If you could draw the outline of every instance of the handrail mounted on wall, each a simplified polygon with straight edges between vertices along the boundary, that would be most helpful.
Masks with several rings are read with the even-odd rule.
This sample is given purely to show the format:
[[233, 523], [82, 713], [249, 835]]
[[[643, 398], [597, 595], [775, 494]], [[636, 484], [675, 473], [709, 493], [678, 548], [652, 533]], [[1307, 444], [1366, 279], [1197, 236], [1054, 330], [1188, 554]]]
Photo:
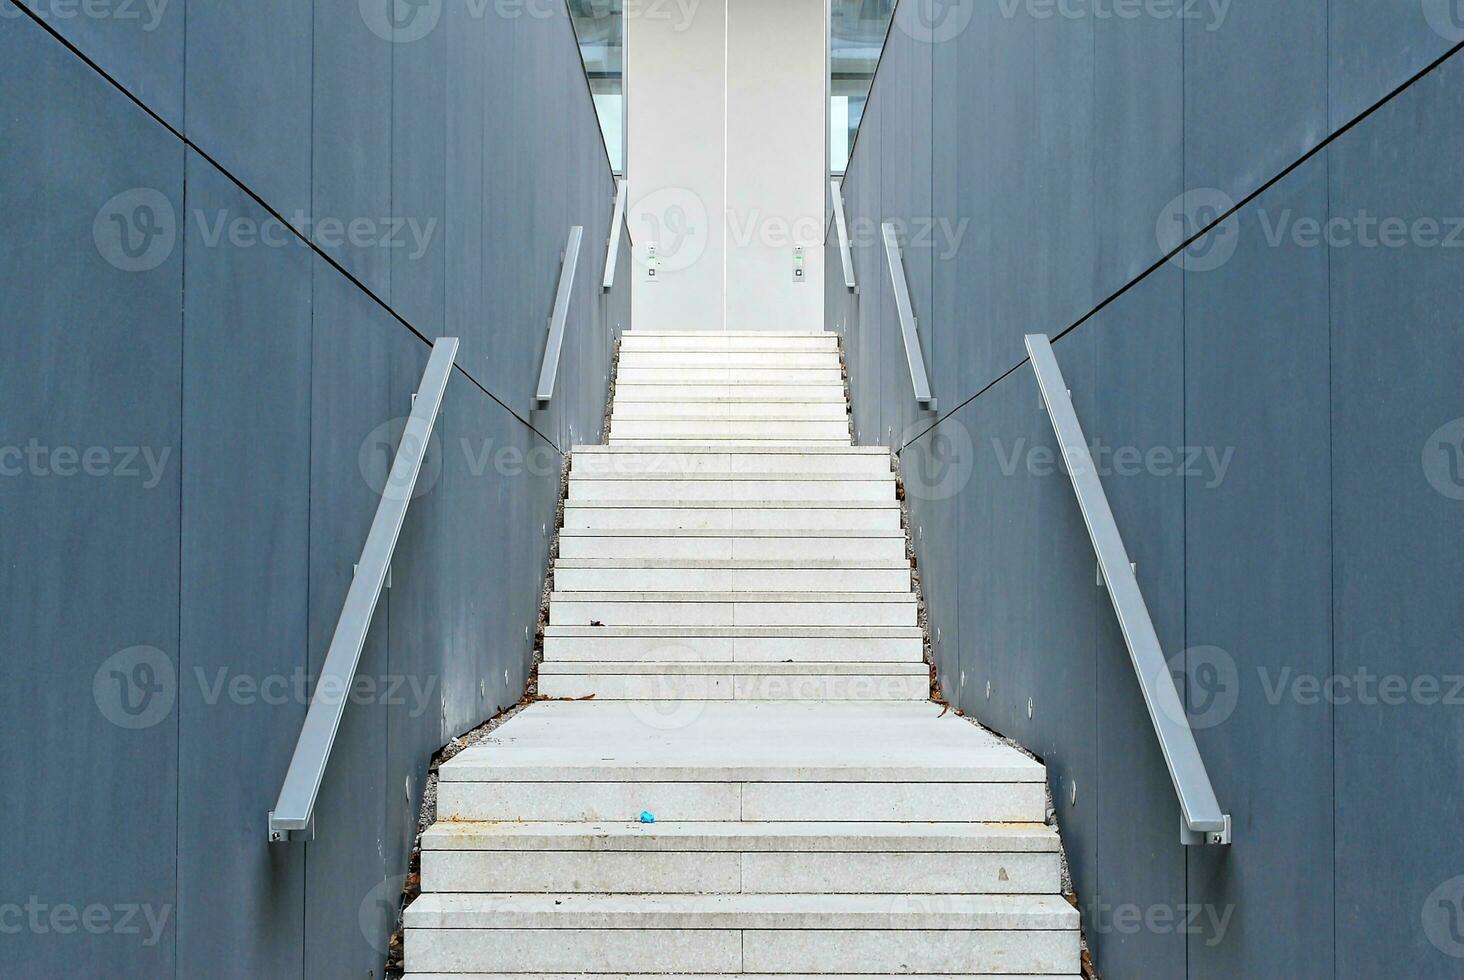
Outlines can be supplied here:
[[1154, 728], [1182, 810], [1182, 843], [1223, 845], [1231, 843], [1231, 816], [1222, 812], [1148, 610], [1049, 339], [1044, 335], [1028, 335], [1025, 340], [1030, 360], [1106, 584]]
[[459, 344], [457, 338], [440, 338], [434, 343], [343, 606], [275, 807], [268, 815], [268, 840], [274, 842], [313, 838], [315, 804], [344, 711], [354, 684], [357, 667], [383, 586], [388, 582], [393, 554], [445, 394]]
[[567, 244], [562, 259], [559, 281], [552, 313], [549, 323], [547, 341], [536, 393], [536, 406], [542, 409], [548, 405], [554, 394], [567, 320], [583, 234], [583, 226], [572, 226], [569, 232]]
[[889, 221], [882, 223], [882, 233], [909, 371], [916, 400], [923, 409], [937, 412], [937, 402], [931, 391], [923, 355], [920, 347], [917, 325], [910, 297], [907, 278], [895, 224]]

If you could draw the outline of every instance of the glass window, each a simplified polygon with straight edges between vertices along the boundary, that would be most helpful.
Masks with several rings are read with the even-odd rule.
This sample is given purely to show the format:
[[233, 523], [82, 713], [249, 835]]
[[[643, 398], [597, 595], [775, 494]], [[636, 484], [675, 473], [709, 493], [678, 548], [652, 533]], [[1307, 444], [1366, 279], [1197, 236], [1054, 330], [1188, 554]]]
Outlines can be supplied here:
[[624, 0], [569, 0], [569, 7], [612, 167], [616, 174], [624, 174], [625, 97], [624, 92]]
[[831, 11], [830, 65], [830, 163], [833, 173], [842, 174], [846, 167], [883, 46], [896, 0], [833, 0]]

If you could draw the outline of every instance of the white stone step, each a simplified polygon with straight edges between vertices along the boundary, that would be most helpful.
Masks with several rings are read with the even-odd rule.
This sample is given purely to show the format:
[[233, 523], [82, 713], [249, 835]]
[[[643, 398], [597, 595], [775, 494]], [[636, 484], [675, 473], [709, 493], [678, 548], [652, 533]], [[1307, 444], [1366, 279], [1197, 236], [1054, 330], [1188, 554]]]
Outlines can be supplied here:
[[738, 701], [640, 702], [634, 701], [544, 701], [529, 706], [477, 744], [440, 766], [439, 821], [629, 821], [647, 809], [663, 821], [916, 822], [1042, 822], [1046, 816], [1044, 767], [930, 702], [835, 703]]
[[622, 377], [616, 386], [615, 397], [630, 401], [701, 400], [724, 398], [736, 401], [793, 400], [835, 400], [847, 403], [847, 393], [842, 379], [834, 382], [810, 383], [789, 382], [754, 384], [736, 384], [726, 381], [691, 383], [660, 379], [644, 382], [634, 382]]
[[648, 661], [685, 661], [692, 660], [754, 663], [805, 662], [861, 662], [922, 663], [924, 654], [923, 635], [919, 627], [675, 627], [575, 627], [547, 626], [544, 638], [545, 662]]
[[1012, 894], [1056, 893], [1061, 887], [1057, 835], [1052, 828], [1037, 824], [805, 823], [583, 823], [561, 822], [515, 823], [437, 823], [422, 836], [422, 888], [424, 892], [494, 893], [657, 893]]
[[832, 349], [821, 351], [695, 350], [622, 350], [618, 365], [618, 371], [661, 368], [668, 369], [692, 368], [697, 369], [795, 369], [812, 368], [840, 370], [841, 363], [838, 353]]
[[560, 556], [566, 558], [619, 558], [643, 560], [682, 559], [729, 560], [776, 560], [819, 559], [842, 560], [897, 560], [906, 556], [906, 539], [903, 530], [824, 531], [820, 530], [735, 530], [626, 530], [604, 531], [593, 529], [563, 528], [560, 533]]
[[908, 561], [864, 562], [827, 562], [802, 566], [779, 562], [741, 563], [711, 563], [692, 560], [657, 562], [622, 560], [582, 560], [560, 559], [554, 567], [554, 584], [557, 589], [574, 592], [646, 591], [651, 592], [844, 592], [899, 593], [912, 591], [912, 575]]
[[407, 971], [572, 971], [590, 964], [602, 971], [666, 972], [676, 970], [818, 974], [832, 972], [993, 973], [997, 974], [1076, 973], [1079, 966], [1078, 912], [1057, 896], [713, 895], [537, 895], [424, 894], [405, 911]]
[[592, 696], [604, 700], [655, 701], [918, 701], [930, 698], [929, 668], [923, 663], [827, 663], [607, 662], [545, 662], [540, 665], [539, 692], [546, 697], [582, 698]]
[[617, 397], [620, 384], [636, 385], [653, 384], [704, 385], [715, 384], [740, 386], [744, 384], [758, 385], [775, 384], [808, 385], [843, 385], [843, 372], [836, 366], [813, 368], [755, 368], [658, 366], [654, 367], [621, 367], [617, 370]]
[[621, 337], [621, 351], [658, 350], [755, 350], [778, 351], [838, 350], [838, 336], [830, 333], [787, 335], [736, 335], [714, 334], [643, 335], [631, 330]]
[[659, 440], [768, 440], [778, 442], [795, 442], [801, 440], [850, 441], [848, 421], [844, 418], [819, 420], [762, 417], [741, 419], [702, 419], [698, 420], [642, 419], [616, 415], [611, 418], [610, 437], [611, 441], [630, 440], [652, 441]]
[[589, 626], [596, 622], [619, 626], [916, 626], [916, 598], [914, 594], [866, 593], [757, 593], [689, 592], [681, 593], [593, 592], [581, 593], [556, 590], [550, 595], [549, 624]]
[[[749, 439], [739, 438], [717, 439], [711, 436], [725, 449], [808, 448], [843, 448], [850, 444], [847, 439], [805, 439], [801, 440], [781, 439]], [[704, 436], [683, 439], [663, 438], [642, 439], [638, 438], [611, 438], [610, 445], [621, 448], [638, 448], [646, 446], [674, 446], [679, 443], [686, 446], [694, 446], [706, 443], [709, 438]]]
[[645, 419], [710, 419], [725, 420], [756, 417], [793, 417], [808, 420], [848, 419], [848, 406], [842, 399], [829, 398], [817, 401], [805, 399], [765, 400], [646, 400], [631, 400], [617, 397], [613, 406], [613, 415]]
[[888, 453], [882, 450], [870, 451], [868, 447], [845, 447], [802, 451], [769, 449], [734, 452], [720, 451], [711, 446], [680, 449], [661, 448], [632, 449], [608, 446], [577, 446], [573, 448], [571, 474], [576, 477], [622, 477], [644, 475], [679, 476], [745, 474], [819, 474], [858, 477], [883, 477], [893, 473]]
[[750, 474], [697, 474], [673, 477], [655, 475], [620, 478], [570, 476], [569, 501], [629, 501], [652, 502], [731, 501], [886, 501], [894, 506], [896, 499], [894, 474], [865, 478], [818, 474]]
[[[417, 972], [405, 975], [404, 980], [526, 980], [531, 977], [535, 980], [789, 980], [788, 974], [769, 974], [740, 972], [735, 974], [641, 973], [560, 973], [508, 974], [504, 973], [456, 972], [450, 974]], [[871, 973], [849, 974], [818, 973], [819, 980], [896, 980], [909, 977], [909, 973]], [[942, 980], [1002, 980], [993, 974], [941, 974]], [[1078, 975], [1024, 974], [1016, 980], [1082, 980]]]
[[573, 529], [626, 530], [741, 530], [828, 531], [897, 530], [903, 525], [900, 510], [894, 502], [864, 501], [845, 501], [832, 504], [760, 501], [708, 501], [695, 504], [623, 501], [619, 502], [568, 502], [565, 512], [565, 527]]

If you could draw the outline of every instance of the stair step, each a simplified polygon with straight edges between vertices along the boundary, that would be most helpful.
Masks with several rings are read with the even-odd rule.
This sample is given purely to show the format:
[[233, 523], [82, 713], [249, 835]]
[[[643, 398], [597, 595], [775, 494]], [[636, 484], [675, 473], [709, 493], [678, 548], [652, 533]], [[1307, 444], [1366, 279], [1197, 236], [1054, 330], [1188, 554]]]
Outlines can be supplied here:
[[618, 397], [615, 401], [613, 411], [615, 415], [631, 418], [680, 420], [703, 419], [726, 420], [755, 417], [793, 417], [810, 420], [848, 419], [848, 408], [843, 400], [826, 399], [821, 401], [799, 400], [735, 400], [704, 401], [668, 400], [642, 400], [630, 401]]
[[546, 626], [543, 655], [546, 662], [655, 661], [697, 660], [742, 663], [813, 662], [922, 663], [924, 653], [923, 632], [917, 627], [616, 627]]
[[722, 439], [755, 440], [764, 439], [777, 442], [792, 443], [803, 440], [849, 441], [849, 427], [846, 419], [812, 420], [792, 418], [698, 419], [683, 420], [671, 419], [636, 419], [614, 415], [611, 422], [610, 437], [613, 443], [628, 440], [654, 441], [659, 439], [704, 441]]
[[883, 501], [894, 505], [896, 498], [894, 475], [863, 478], [855, 478], [830, 475], [774, 476], [752, 474], [666, 477], [590, 478], [571, 477], [569, 501], [600, 501], [682, 502], [697, 501], [836, 501], [854, 500]]
[[769, 367], [747, 368], [659, 365], [654, 367], [620, 367], [617, 372], [617, 396], [620, 384], [634, 385], [659, 383], [684, 385], [691, 384], [753, 385], [776, 384], [813, 385], [843, 385], [843, 372], [838, 366], [802, 368], [777, 368]]
[[604, 700], [641, 701], [651, 700], [692, 701], [727, 700], [772, 701], [921, 701], [930, 698], [929, 668], [923, 663], [824, 663], [630, 662], [565, 663], [544, 661], [540, 668], [539, 691], [543, 696], [577, 698], [591, 696]]
[[856, 532], [865, 530], [898, 531], [902, 523], [901, 511], [894, 503], [843, 501], [833, 505], [766, 501], [750, 502], [710, 501], [687, 505], [630, 501], [600, 502], [568, 502], [565, 511], [565, 528], [606, 531], [629, 530], [665, 533], [676, 530], [718, 530], [722, 532], [760, 530], [823, 532], [836, 531]]
[[469, 970], [534, 972], [571, 971], [588, 963], [607, 971], [667, 972], [695, 964], [700, 971], [820, 974], [851, 971], [955, 974], [973, 971], [1001, 974], [1077, 973], [1080, 954], [1076, 910], [1058, 896], [695, 895], [493, 895], [423, 894], [405, 912], [407, 970], [411, 972]]
[[819, 382], [768, 382], [753, 384], [735, 384], [725, 381], [682, 382], [670, 379], [654, 378], [636, 382], [621, 377], [615, 389], [615, 397], [636, 401], [649, 401], [669, 399], [704, 400], [708, 398], [726, 398], [737, 401], [751, 401], [797, 399], [833, 399], [847, 402], [847, 393], [842, 379]]
[[837, 350], [838, 336], [830, 333], [817, 333], [793, 335], [727, 335], [723, 334], [642, 335], [633, 330], [621, 336], [621, 354], [630, 351], [653, 350], [746, 350], [769, 351]]
[[663, 821], [936, 822], [1042, 822], [1046, 812], [1044, 767], [934, 704], [914, 702], [849, 703], [549, 701], [530, 705], [483, 741], [440, 766], [439, 820], [552, 821], [630, 820], [646, 809]]
[[556, 588], [572, 592], [646, 591], [651, 592], [732, 592], [805, 591], [886, 593], [911, 591], [912, 577], [908, 562], [860, 563], [839, 563], [826, 567], [796, 567], [781, 563], [752, 567], [725, 564], [694, 567], [685, 562], [640, 563], [639, 567], [612, 559], [559, 561], [555, 566], [554, 579]]
[[839, 356], [834, 349], [805, 351], [731, 350], [685, 350], [623, 349], [617, 365], [620, 371], [648, 368], [731, 368], [738, 369], [747, 368], [789, 370], [810, 368], [838, 370], [842, 367]]
[[916, 597], [912, 594], [873, 593], [693, 592], [678, 593], [596, 592], [577, 593], [556, 590], [550, 595], [549, 624], [554, 625], [590, 625], [594, 622], [620, 626], [781, 626], [912, 626], [916, 624]]
[[567, 558], [587, 558], [757, 560], [824, 559], [857, 560], [896, 560], [906, 556], [906, 539], [903, 530], [733, 530], [611, 530], [565, 528], [560, 531], [560, 556]]
[[761, 450], [737, 452], [717, 451], [710, 447], [688, 447], [682, 450], [602, 446], [598, 447], [574, 447], [571, 476], [591, 478], [602, 477], [673, 476], [680, 477], [755, 474], [770, 476], [792, 474], [859, 477], [881, 477], [893, 475], [888, 454], [857, 451], [858, 447], [842, 447], [838, 452], [821, 449], [805, 451]]

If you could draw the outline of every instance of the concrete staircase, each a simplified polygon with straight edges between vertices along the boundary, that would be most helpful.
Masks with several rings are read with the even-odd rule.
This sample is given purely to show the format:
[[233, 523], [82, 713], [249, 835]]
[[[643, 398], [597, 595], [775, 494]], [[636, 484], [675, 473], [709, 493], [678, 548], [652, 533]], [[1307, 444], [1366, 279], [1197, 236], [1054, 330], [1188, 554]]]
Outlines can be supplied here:
[[1044, 767], [929, 701], [929, 681], [888, 450], [852, 447], [836, 337], [826, 334], [631, 334], [623, 339], [608, 446], [576, 446], [538, 689], [555, 700], [532, 705], [440, 769], [437, 822], [423, 838], [422, 894], [406, 912], [406, 967], [413, 980], [477, 978], [803, 976], [1074, 977], [1079, 971], [1078, 915], [1060, 895], [1058, 839], [1045, 820]]

